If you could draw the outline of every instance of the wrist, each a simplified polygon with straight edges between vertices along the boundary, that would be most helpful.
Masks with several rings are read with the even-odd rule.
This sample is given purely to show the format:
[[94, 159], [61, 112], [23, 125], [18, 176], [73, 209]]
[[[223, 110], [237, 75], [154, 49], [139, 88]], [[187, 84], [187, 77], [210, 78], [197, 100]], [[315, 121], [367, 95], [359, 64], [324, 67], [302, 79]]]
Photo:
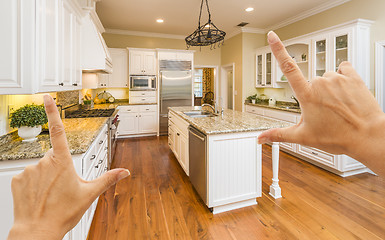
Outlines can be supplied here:
[[43, 239], [52, 240], [61, 240], [64, 236], [64, 235], [58, 232], [51, 229], [46, 228], [42, 228], [41, 226], [22, 224], [14, 224], [9, 233], [7, 240], [15, 240], [22, 239], [39, 240]]

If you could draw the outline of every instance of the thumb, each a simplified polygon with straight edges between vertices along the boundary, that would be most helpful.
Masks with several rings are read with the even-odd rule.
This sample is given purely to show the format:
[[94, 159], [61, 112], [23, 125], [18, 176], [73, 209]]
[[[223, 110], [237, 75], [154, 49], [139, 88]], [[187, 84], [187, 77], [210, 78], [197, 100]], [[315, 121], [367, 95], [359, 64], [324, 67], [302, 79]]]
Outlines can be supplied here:
[[296, 133], [297, 126], [290, 126], [292, 127], [270, 129], [262, 133], [258, 136], [258, 142], [259, 144], [263, 144], [269, 142], [290, 142], [292, 143], [297, 142], [297, 131]]
[[96, 198], [98, 196], [105, 192], [108, 188], [115, 184], [119, 181], [129, 176], [130, 174], [129, 170], [127, 169], [122, 168], [119, 168], [108, 171], [101, 176], [94, 180], [89, 182], [91, 187], [92, 193], [93, 195], [94, 193]]

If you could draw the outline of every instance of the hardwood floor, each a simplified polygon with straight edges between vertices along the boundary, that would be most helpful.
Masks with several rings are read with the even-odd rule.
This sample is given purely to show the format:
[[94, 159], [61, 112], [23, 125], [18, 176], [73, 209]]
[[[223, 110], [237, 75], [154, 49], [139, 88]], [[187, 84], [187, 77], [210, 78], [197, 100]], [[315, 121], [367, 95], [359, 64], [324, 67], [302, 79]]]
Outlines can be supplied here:
[[101, 196], [98, 205], [89, 234], [89, 240], [148, 239], [216, 239], [220, 240], [233, 239], [373, 239], [385, 239], [385, 180], [370, 174], [365, 174], [344, 178], [339, 177], [285, 153], [280, 152], [280, 182], [283, 198], [275, 200], [268, 194], [272, 176], [271, 165], [271, 148], [263, 145], [263, 196], [257, 199], [258, 205], [215, 215], [208, 210], [193, 189], [187, 177], [168, 146], [166, 137], [148, 137], [119, 140], [115, 157], [112, 167], [124, 167], [129, 169], [132, 175], [111, 188]]

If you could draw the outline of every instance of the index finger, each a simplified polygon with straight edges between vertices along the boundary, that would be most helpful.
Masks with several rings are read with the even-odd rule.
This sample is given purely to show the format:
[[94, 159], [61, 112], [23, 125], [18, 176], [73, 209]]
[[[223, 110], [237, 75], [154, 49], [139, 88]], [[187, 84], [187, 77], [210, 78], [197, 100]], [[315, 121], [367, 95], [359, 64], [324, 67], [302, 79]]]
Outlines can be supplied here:
[[48, 120], [50, 137], [53, 151], [55, 157], [59, 158], [62, 157], [70, 157], [70, 154], [65, 133], [64, 126], [61, 120], [58, 110], [54, 101], [51, 96], [45, 94], [44, 98], [44, 102], [45, 108], [47, 115]]
[[284, 74], [288, 80], [296, 96], [300, 99], [303, 94], [308, 88], [308, 83], [302, 73], [298, 66], [289, 54], [281, 41], [277, 35], [277, 34], [272, 31], [268, 32], [268, 41], [271, 49], [278, 62], [281, 69]]

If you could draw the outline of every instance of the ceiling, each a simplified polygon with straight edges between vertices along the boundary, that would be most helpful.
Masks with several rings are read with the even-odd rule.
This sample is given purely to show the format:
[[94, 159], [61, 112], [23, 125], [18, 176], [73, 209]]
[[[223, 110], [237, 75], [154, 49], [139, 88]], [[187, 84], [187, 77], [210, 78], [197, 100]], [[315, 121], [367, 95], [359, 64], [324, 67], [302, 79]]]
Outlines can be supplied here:
[[[112, 29], [180, 35], [187, 35], [197, 29], [200, 4], [201, 0], [103, 0], [97, 3], [97, 12], [101, 21], [106, 29]], [[242, 22], [250, 22], [246, 27], [268, 30], [281, 25], [285, 21], [293, 22], [302, 18], [343, 3], [350, 0], [289, 0], [272, 0], [268, 1], [264, 0], [209, 0], [209, 5], [213, 22], [219, 28], [229, 33], [237, 31], [236, 25]], [[203, 22], [207, 21], [207, 12], [204, 7], [202, 14]], [[157, 18], [163, 18], [165, 23], [156, 23]], [[249, 12], [244, 10], [249, 7], [253, 7], [255, 11]]]

